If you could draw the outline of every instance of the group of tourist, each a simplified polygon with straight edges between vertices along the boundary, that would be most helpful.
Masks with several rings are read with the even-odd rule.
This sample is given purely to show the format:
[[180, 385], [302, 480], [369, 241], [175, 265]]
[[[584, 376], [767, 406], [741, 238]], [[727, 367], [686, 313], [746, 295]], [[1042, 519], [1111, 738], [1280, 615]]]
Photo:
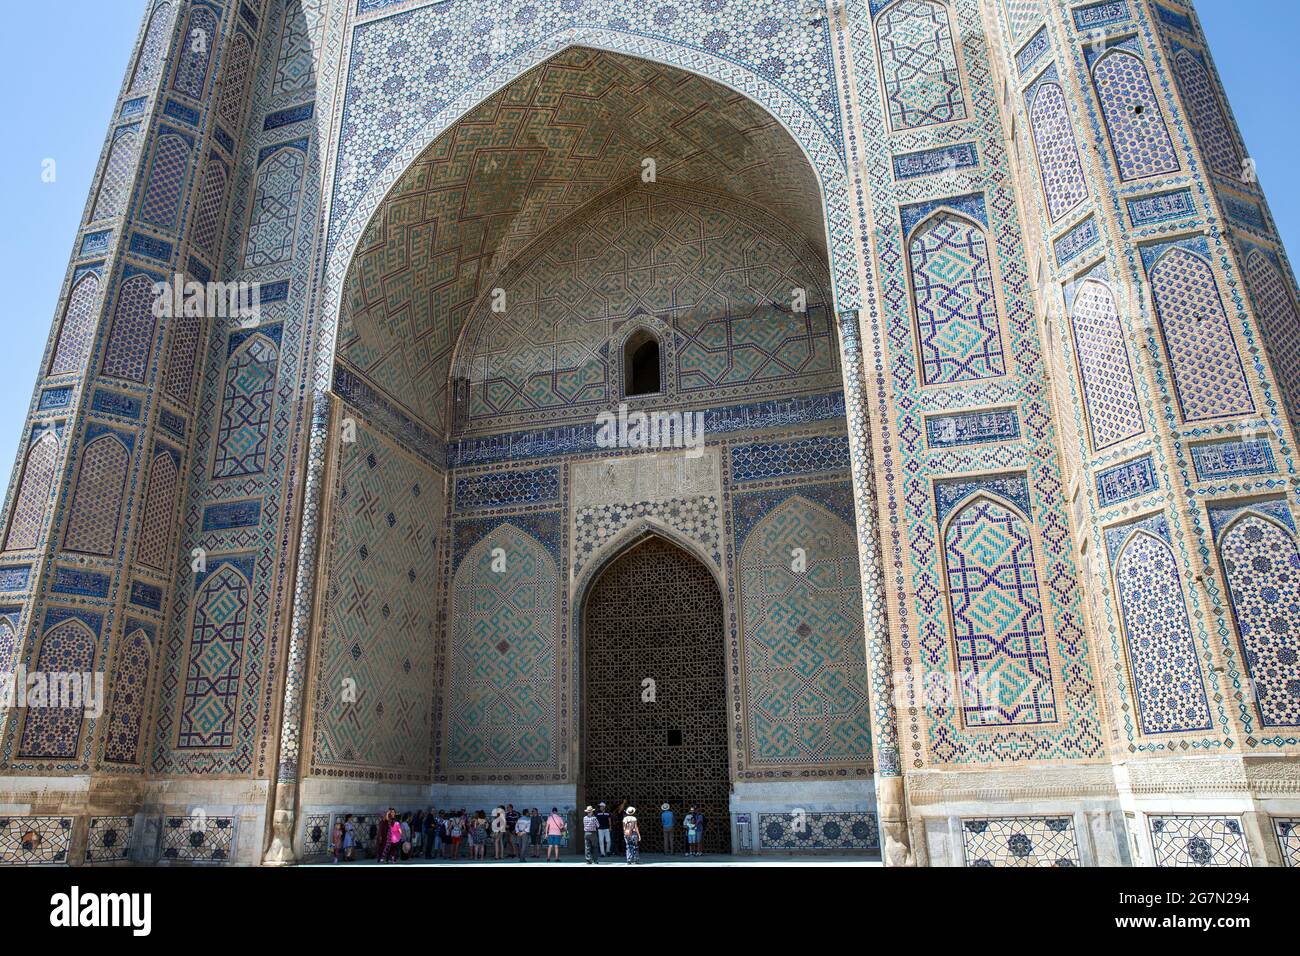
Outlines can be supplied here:
[[[615, 832], [610, 823], [614, 819], [621, 819], [621, 849], [629, 865], [640, 863], [640, 847], [642, 836], [635, 808], [622, 803], [612, 817], [605, 802], [600, 802], [597, 807], [589, 806], [585, 808], [583, 820], [585, 863], [598, 865], [600, 858], [610, 856]], [[691, 806], [682, 822], [687, 842], [686, 856], [702, 856], [701, 850], [705, 821], [703, 812]], [[670, 856], [674, 853], [675, 815], [669, 803], [663, 803], [660, 809], [660, 824], [662, 828], [664, 854]]]
[[[547, 861], [559, 862], [561, 848], [568, 843], [568, 819], [555, 806], [545, 815], [537, 808], [516, 810], [512, 803], [497, 807], [490, 816], [481, 809], [471, 814], [464, 809], [399, 812], [391, 808], [365, 833], [357, 833], [358, 823], [351, 813], [336, 822], [331, 837], [332, 861], [353, 861], [357, 848], [369, 840], [375, 858], [382, 864], [417, 859], [461, 860], [463, 851], [470, 860], [484, 860], [490, 843], [495, 861], [513, 857], [524, 863], [530, 855], [539, 859], [544, 844]], [[639, 863], [642, 835], [635, 808], [623, 801], [612, 814], [605, 803], [586, 807], [583, 819], [584, 854], [589, 865], [616, 854], [625, 857], [628, 864]], [[701, 856], [705, 823], [703, 812], [692, 806], [681, 822], [687, 844], [686, 856]], [[665, 854], [674, 853], [676, 817], [668, 802], [659, 810]]]

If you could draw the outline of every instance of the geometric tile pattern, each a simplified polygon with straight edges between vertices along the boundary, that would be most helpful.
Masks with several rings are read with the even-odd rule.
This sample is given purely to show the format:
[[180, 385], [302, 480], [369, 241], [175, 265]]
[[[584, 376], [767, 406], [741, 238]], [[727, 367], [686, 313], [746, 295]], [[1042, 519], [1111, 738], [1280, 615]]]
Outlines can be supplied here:
[[89, 823], [88, 841], [85, 856], [86, 863], [107, 863], [128, 860], [133, 847], [135, 817], [128, 816], [108, 816], [106, 817], [92, 817]]
[[92, 272], [85, 275], [77, 282], [70, 294], [55, 353], [49, 368], [50, 375], [80, 371], [88, 353], [93, 339], [97, 314], [95, 307], [100, 287], [99, 276]]
[[108, 711], [108, 730], [104, 751], [105, 760], [118, 763], [137, 763], [139, 756], [139, 746], [149, 684], [153, 652], [149, 636], [142, 626], [130, 632], [123, 640], [113, 680], [111, 704]]
[[299, 93], [310, 88], [314, 81], [311, 37], [305, 11], [309, 4], [290, 4], [285, 7], [285, 19], [271, 95], [277, 97]]
[[1126, 181], [1176, 171], [1180, 166], [1145, 65], [1141, 59], [1124, 49], [1110, 50], [1093, 65], [1093, 77], [1121, 179]]
[[1251, 511], [1235, 521], [1221, 538], [1219, 547], [1246, 665], [1252, 681], [1262, 727], [1300, 726], [1300, 553], [1294, 536], [1288, 529]]
[[1148, 816], [1157, 867], [1249, 867], [1251, 863], [1248, 845], [1239, 819], [1234, 817], [1204, 816]]
[[[1211, 716], [1177, 565], [1168, 544], [1141, 526], [1134, 532], [1115, 561], [1115, 576], [1118, 589], [1141, 733], [1150, 734], [1211, 729]], [[1162, 518], [1156, 532], [1167, 534]]]
[[1174, 55], [1173, 62], [1180, 91], [1190, 114], [1200, 148], [1212, 170], [1224, 176], [1239, 179], [1242, 173], [1242, 164], [1235, 139], [1228, 125], [1222, 105], [1205, 67], [1197, 56], [1183, 48]]
[[167, 817], [163, 820], [161, 837], [160, 854], [162, 860], [196, 863], [224, 863], [229, 861], [234, 841], [235, 819], [228, 817], [209, 816], [205, 814], [196, 814], [189, 817]]
[[545, 768], [554, 760], [556, 742], [558, 661], [556, 656], [559, 581], [555, 562], [541, 542], [509, 523], [502, 523], [470, 549], [456, 568], [452, 589], [454, 627], [451, 645], [450, 682], [446, 712], [446, 746], [443, 769], [464, 767]]
[[357, 419], [356, 442], [338, 442], [332, 517], [326, 553], [328, 579], [315, 686], [314, 766], [352, 777], [394, 776], [422, 780], [428, 771], [433, 674], [432, 636], [436, 633], [437, 541], [442, 514], [442, 477], [424, 462], [383, 439]]
[[1080, 863], [1073, 818], [1067, 817], [1017, 817], [962, 820], [965, 866], [970, 867], [1078, 867]]
[[178, 47], [179, 54], [171, 88], [194, 99], [198, 99], [202, 96], [213, 49], [219, 43], [217, 19], [213, 10], [203, 6], [196, 6], [192, 10]]
[[827, 471], [841, 471], [849, 467], [849, 452], [847, 435], [819, 435], [792, 441], [732, 446], [731, 452], [732, 481], [748, 481]]
[[497, 472], [457, 477], [455, 484], [455, 507], [457, 512], [490, 509], [509, 505], [551, 503], [559, 501], [560, 491], [559, 468], [547, 468], [534, 470]]
[[69, 511], [63, 547], [71, 551], [107, 556], [112, 553], [117, 540], [119, 519], [131, 453], [115, 434], [109, 433], [95, 439], [84, 447], [75, 490]]
[[151, 356], [155, 330], [153, 276], [138, 273], [126, 279], [119, 288], [112, 322], [104, 352], [101, 370], [103, 375], [139, 383], [144, 382]]
[[160, 137], [157, 142], [147, 184], [144, 192], [139, 215], [141, 221], [164, 227], [174, 227], [179, 208], [190, 154], [190, 145], [186, 138], [176, 134], [168, 134]]
[[1300, 423], [1300, 345], [1300, 338], [1293, 333], [1300, 321], [1289, 287], [1290, 283], [1283, 276], [1271, 255], [1253, 247], [1245, 256], [1244, 269], [1250, 290], [1255, 300], [1254, 311], [1262, 332], [1274, 372], [1285, 390], [1293, 422]]
[[168, 1], [158, 5], [151, 16], [140, 50], [128, 92], [134, 94], [147, 92], [161, 71], [162, 58], [171, 39], [171, 30], [177, 5]]
[[193, 315], [181, 315], [171, 319], [172, 328], [162, 383], [165, 394], [183, 408], [189, 406], [194, 376], [194, 365], [199, 343], [202, 317]]
[[758, 846], [763, 849], [819, 850], [855, 850], [878, 851], [880, 847], [878, 820], [875, 814], [870, 812], [811, 812], [796, 811], [783, 813], [758, 813]]
[[0, 614], [0, 677], [13, 674], [16, 666], [19, 649], [19, 638], [16, 630], [17, 618], [17, 609], [11, 609], [8, 613]]
[[121, 214], [132, 185], [140, 139], [137, 126], [121, 130], [114, 140], [104, 167], [102, 182], [92, 217], [97, 220], [115, 217]]
[[212, 473], [214, 479], [237, 477], [260, 473], [265, 465], [265, 453], [269, 436], [278, 366], [278, 352], [274, 343], [264, 335], [258, 333], [233, 350], [226, 368], [225, 386]]
[[1080, 161], [1074, 132], [1063, 92], [1058, 82], [1041, 82], [1030, 100], [1030, 116], [1042, 182], [1050, 219], [1055, 222], [1087, 198], [1088, 190]]
[[1275, 830], [1285, 866], [1295, 868], [1300, 868], [1300, 819], [1294, 819], [1274, 818]]
[[[304, 838], [302, 856], [307, 857], [326, 855], [331, 852], [333, 835], [333, 828], [329, 814], [307, 814], [304, 819]], [[343, 815], [338, 815], [338, 821], [342, 823]]]
[[1144, 432], [1145, 425], [1135, 386], [1126, 343], [1114, 297], [1108, 284], [1089, 277], [1078, 289], [1070, 315], [1076, 344], [1077, 357], [1087, 410], [1093, 449], [1099, 451]]
[[650, 519], [699, 544], [717, 568], [721, 566], [717, 499], [710, 495], [679, 498], [657, 502], [616, 503], [579, 509], [574, 513], [574, 537], [572, 549], [572, 572], [575, 577], [590, 561], [597, 552], [620, 531], [634, 521]]
[[306, 156], [303, 149], [285, 145], [264, 161], [257, 175], [257, 189], [244, 252], [244, 268], [252, 268], [286, 261], [293, 252]]
[[251, 75], [252, 47], [250, 40], [244, 33], [237, 31], [230, 43], [225, 55], [218, 112], [219, 120], [232, 132], [239, 132], [249, 80]]
[[[47, 699], [47, 707], [28, 703], [19, 752], [20, 756], [43, 759], [74, 758], [78, 756], [85, 706], [49, 706], [58, 703], [77, 703], [70, 696], [61, 701], [54, 698], [54, 681], [49, 679], [51, 697]], [[42, 638], [39, 651], [33, 671], [51, 676], [57, 674], [70, 675], [78, 682], [83, 675], [93, 673], [95, 656], [95, 637], [80, 619], [69, 618], [48, 629]]]
[[193, 623], [177, 747], [183, 749], [232, 747], [235, 735], [235, 719], [248, 614], [249, 579], [233, 561], [224, 561], [197, 576]]
[[192, 234], [194, 243], [198, 249], [210, 255], [216, 253], [214, 246], [220, 226], [227, 175], [226, 165], [215, 156], [209, 159], [205, 169], [197, 203], [194, 228]]
[[0, 865], [66, 864], [71, 843], [73, 822], [70, 818], [48, 817], [19, 817], [0, 815]]
[[1245, 415], [1253, 413], [1254, 405], [1213, 273], [1205, 259], [1180, 247], [1172, 247], [1162, 253], [1148, 269], [1154, 303], [1169, 355], [1176, 393], [1186, 421], [1192, 422], [1232, 415]]
[[139, 145], [138, 127], [129, 127], [120, 131], [114, 140], [104, 170], [100, 190], [92, 216], [96, 221], [120, 215], [131, 187], [136, 166], [136, 155]]
[[959, 69], [947, 9], [944, 4], [927, 0], [905, 0], [893, 6], [879, 18], [877, 26], [881, 64], [891, 129], [897, 131], [962, 119], [966, 114]]
[[4, 548], [7, 552], [35, 548], [40, 541], [59, 452], [59, 443], [54, 431], [49, 430], [33, 443], [28, 453], [17, 495], [12, 508], [10, 525], [6, 536]]
[[951, 517], [945, 536], [947, 590], [951, 606], [963, 721], [969, 727], [1048, 723], [1056, 720], [1056, 702], [1032, 544], [1028, 525], [1019, 514], [989, 497], [978, 496]]
[[[738, 558], [739, 594], [744, 649], [750, 759], [753, 765], [778, 765], [784, 763], [864, 763], [870, 760], [870, 721], [862, 627], [861, 583], [854, 530], [841, 519], [797, 494], [787, 498], [751, 528], [745, 539]], [[803, 549], [802, 561], [795, 549]]]
[[934, 216], [911, 237], [909, 251], [914, 303], [921, 352], [922, 382], [928, 385], [998, 377], [1005, 372], [1000, 328], [986, 240], [983, 231], [975, 223], [945, 212]]

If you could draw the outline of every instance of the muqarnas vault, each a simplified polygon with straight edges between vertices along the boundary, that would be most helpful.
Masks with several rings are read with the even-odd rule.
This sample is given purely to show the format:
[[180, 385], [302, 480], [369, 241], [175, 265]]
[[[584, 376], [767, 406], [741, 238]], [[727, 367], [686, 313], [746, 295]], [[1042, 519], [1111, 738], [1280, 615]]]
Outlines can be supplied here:
[[[700, 803], [714, 852], [880, 854], [889, 865], [1296, 865], [1300, 855], [1300, 568], [1293, 484], [1300, 362], [1295, 280], [1192, 9], [1184, 0], [847, 0], [843, 2], [560, 0], [150, 0], [115, 109], [36, 383], [5, 506], [0, 562], [0, 671], [103, 675], [101, 707], [11, 707], [0, 729], [0, 862], [282, 863], [317, 859], [334, 819], [388, 807]], [[701, 445], [607, 448], [595, 426], [601, 415], [675, 414], [703, 424]], [[258, 290], [255, 316], [155, 307], [158, 287], [246, 282]]]

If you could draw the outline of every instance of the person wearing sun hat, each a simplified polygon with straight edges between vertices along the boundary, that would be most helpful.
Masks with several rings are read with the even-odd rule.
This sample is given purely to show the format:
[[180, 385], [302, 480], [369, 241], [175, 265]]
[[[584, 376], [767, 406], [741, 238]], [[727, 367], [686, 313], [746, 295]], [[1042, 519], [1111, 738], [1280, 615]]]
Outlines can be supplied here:
[[628, 865], [639, 864], [639, 850], [640, 836], [639, 825], [635, 815], [636, 811], [634, 807], [628, 806], [624, 812], [623, 825], [623, 833], [626, 850], [626, 857]]
[[599, 842], [599, 821], [594, 808], [590, 805], [585, 808], [585, 814], [583, 818], [584, 848], [586, 863], [590, 864], [594, 863], [598, 865], [600, 853]]
[[661, 818], [663, 834], [663, 850], [666, 855], [672, 855], [673, 852], [674, 834], [673, 830], [675, 821], [674, 815], [669, 803], [666, 802], [661, 805]]

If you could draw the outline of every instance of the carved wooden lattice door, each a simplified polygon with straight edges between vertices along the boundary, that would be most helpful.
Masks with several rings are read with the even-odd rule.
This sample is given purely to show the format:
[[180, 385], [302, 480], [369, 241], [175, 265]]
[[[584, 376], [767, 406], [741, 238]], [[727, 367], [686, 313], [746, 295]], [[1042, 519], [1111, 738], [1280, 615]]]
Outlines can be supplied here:
[[686, 852], [682, 820], [689, 805], [701, 808], [706, 816], [704, 852], [730, 852], [729, 792], [725, 657], [722, 598], [710, 570], [682, 549], [653, 536], [615, 559], [591, 586], [584, 610], [584, 709], [583, 738], [584, 800], [593, 805], [606, 800], [612, 812], [622, 800], [629, 800], [638, 810], [643, 853], [663, 852], [660, 806], [667, 801], [675, 812], [675, 852]]

